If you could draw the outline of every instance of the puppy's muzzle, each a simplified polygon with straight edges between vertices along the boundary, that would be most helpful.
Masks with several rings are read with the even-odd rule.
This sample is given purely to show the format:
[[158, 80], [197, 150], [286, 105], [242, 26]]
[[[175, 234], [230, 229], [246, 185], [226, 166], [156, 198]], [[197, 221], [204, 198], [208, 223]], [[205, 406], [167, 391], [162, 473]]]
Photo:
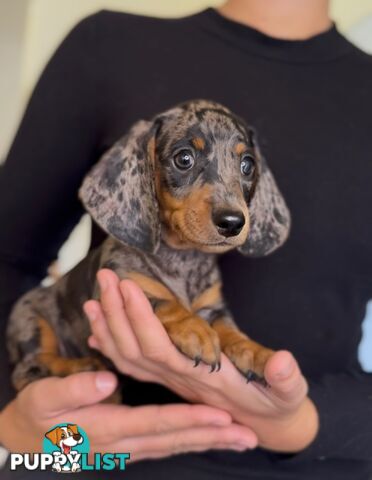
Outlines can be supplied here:
[[239, 235], [241, 231], [245, 224], [245, 218], [242, 212], [238, 211], [220, 211], [213, 213], [212, 218], [213, 222], [217, 228], [219, 234], [225, 237], [231, 237]]

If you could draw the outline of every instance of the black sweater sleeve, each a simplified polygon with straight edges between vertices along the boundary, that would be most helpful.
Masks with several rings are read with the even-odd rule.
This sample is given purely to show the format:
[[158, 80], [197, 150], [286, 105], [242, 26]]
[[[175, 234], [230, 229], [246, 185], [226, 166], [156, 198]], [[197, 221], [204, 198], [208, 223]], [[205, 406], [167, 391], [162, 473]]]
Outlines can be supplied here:
[[[0, 226], [0, 281], [1, 298], [0, 302], [1, 366], [1, 385], [8, 384], [8, 370], [2, 367], [7, 364], [4, 332], [11, 305], [25, 291], [39, 282], [45, 276], [48, 265], [56, 258], [58, 250], [82, 215], [83, 211], [78, 199], [77, 192], [83, 176], [96, 157], [97, 120], [95, 98], [96, 81], [91, 79], [95, 68], [95, 48], [96, 22], [94, 16], [84, 20], [73, 29], [58, 49], [46, 67], [34, 91], [6, 161], [0, 170]], [[0, 407], [6, 402], [11, 391], [7, 388], [0, 393]]]
[[372, 375], [367, 373], [355, 371], [336, 375], [325, 375], [320, 382], [310, 384], [310, 396], [318, 408], [320, 419], [320, 430], [316, 440], [299, 458], [337, 459], [360, 460], [370, 461], [372, 457], [372, 445], [371, 441], [372, 429]]
[[369, 462], [372, 458], [372, 445], [371, 441], [372, 423], [372, 375], [361, 371], [354, 370], [342, 374], [324, 375], [318, 382], [309, 381], [309, 395], [316, 406], [319, 414], [320, 424], [318, 435], [312, 444], [300, 453], [292, 455], [283, 454], [273, 455], [280, 462], [295, 464], [316, 460], [323, 461], [327, 460], [362, 461]]

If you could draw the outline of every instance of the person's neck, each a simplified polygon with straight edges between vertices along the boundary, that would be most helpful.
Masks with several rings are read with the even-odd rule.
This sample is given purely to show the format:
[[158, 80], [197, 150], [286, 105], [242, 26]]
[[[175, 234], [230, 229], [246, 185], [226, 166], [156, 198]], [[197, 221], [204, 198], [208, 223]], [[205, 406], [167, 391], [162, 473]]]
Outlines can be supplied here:
[[329, 16], [329, 0], [227, 0], [227, 2], [217, 9], [223, 16], [234, 21], [244, 24], [275, 38], [291, 40], [304, 40], [321, 33], [329, 29], [332, 23]]

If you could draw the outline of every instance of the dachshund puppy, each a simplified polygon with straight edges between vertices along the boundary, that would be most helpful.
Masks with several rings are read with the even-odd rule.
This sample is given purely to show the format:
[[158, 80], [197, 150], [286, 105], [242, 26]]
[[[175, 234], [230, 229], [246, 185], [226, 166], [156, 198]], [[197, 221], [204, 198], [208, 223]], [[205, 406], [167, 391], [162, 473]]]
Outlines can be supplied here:
[[219, 369], [222, 350], [248, 380], [263, 380], [264, 366], [273, 352], [253, 341], [235, 325], [221, 292], [221, 284], [216, 255], [236, 248], [245, 256], [262, 256], [271, 253], [286, 240], [290, 225], [290, 215], [271, 173], [259, 151], [252, 129], [223, 106], [209, 101], [199, 100], [184, 103], [157, 116], [151, 121], [140, 121], [133, 126], [127, 135], [112, 147], [85, 177], [80, 192], [80, 198], [93, 219], [108, 235], [102, 246], [92, 252], [71, 271], [51, 286], [37, 288], [24, 295], [16, 304], [11, 315], [8, 331], [8, 343], [14, 368], [13, 385], [18, 389], [37, 379], [51, 375], [64, 376], [78, 371], [100, 369], [105, 359], [87, 346], [90, 327], [81, 307], [86, 300], [100, 297], [95, 274], [101, 268], [113, 269], [121, 279], [132, 279], [143, 289], [156, 313], [176, 347], [197, 364], [201, 361], [211, 366], [211, 370]]

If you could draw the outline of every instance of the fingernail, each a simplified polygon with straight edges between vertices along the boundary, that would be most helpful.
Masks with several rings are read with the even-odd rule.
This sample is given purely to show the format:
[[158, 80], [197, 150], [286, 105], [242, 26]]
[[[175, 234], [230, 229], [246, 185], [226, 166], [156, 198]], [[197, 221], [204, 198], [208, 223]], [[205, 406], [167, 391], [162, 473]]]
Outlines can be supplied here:
[[94, 309], [89, 308], [85, 308], [86, 315], [88, 316], [89, 322], [90, 320], [92, 322], [96, 320], [97, 316], [97, 315]]
[[97, 390], [106, 393], [113, 390], [115, 388], [116, 384], [116, 378], [111, 374], [107, 372], [100, 372], [96, 374], [96, 380], [95, 378], [96, 386]]
[[219, 426], [227, 426], [231, 424], [231, 420], [228, 418], [217, 417], [211, 421], [212, 425]]
[[99, 345], [95, 337], [94, 336], [90, 336], [88, 339], [88, 343], [89, 347], [94, 349], [98, 349]]
[[108, 282], [107, 282], [106, 278], [102, 278], [102, 276], [100, 275], [98, 275], [98, 281], [100, 288], [100, 289], [102, 292], [106, 290], [108, 286]]
[[253, 447], [247, 445], [243, 443], [233, 444], [232, 448], [237, 451], [241, 451], [241, 452]]
[[276, 377], [280, 379], [284, 379], [288, 377], [293, 373], [294, 369], [295, 366], [293, 361], [290, 359], [288, 359], [286, 363], [282, 366], [281, 370], [277, 373]]
[[126, 302], [128, 298], [128, 293], [126, 285], [121, 282], [120, 284], [120, 288], [123, 298], [124, 302]]

